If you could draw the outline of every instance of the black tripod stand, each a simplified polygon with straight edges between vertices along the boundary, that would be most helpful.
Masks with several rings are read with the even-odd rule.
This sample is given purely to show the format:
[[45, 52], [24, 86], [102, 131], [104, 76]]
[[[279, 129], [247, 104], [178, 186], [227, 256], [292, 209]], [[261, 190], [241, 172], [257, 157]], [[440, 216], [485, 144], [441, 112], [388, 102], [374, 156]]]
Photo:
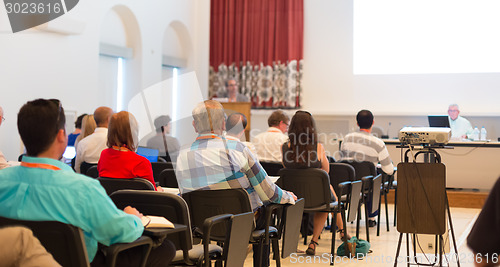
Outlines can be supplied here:
[[[403, 234], [406, 234], [407, 261], [407, 266], [414, 265], [433, 266], [437, 264], [442, 265], [444, 241], [443, 236], [446, 230], [446, 211], [451, 232], [457, 263], [460, 267], [456, 242], [446, 190], [445, 183], [446, 178], [445, 171], [445, 167], [441, 162], [441, 158], [436, 148], [447, 148], [440, 146], [424, 146], [420, 148], [415, 148], [412, 146], [399, 146], [402, 148], [408, 148], [404, 157], [404, 163], [398, 164], [398, 194], [397, 205], [398, 203], [397, 229], [400, 233], [394, 266], [397, 266]], [[436, 244], [435, 251], [436, 260], [431, 263], [419, 263], [416, 254], [416, 234], [426, 234], [435, 235]], [[409, 262], [411, 258], [409, 246], [410, 240], [409, 234], [413, 234], [413, 262]], [[420, 155], [424, 155], [424, 162], [418, 164], [415, 159]], [[408, 153], [412, 153], [416, 151], [411, 162], [408, 157]]]

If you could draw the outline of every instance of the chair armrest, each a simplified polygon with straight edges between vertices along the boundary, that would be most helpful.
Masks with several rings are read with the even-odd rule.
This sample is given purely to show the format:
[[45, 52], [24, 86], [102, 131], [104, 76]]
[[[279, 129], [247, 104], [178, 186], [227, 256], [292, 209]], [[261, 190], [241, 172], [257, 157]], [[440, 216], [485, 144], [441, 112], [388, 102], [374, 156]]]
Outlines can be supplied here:
[[152, 238], [145, 236], [141, 236], [136, 240], [132, 242], [128, 243], [117, 243], [103, 249], [103, 251], [106, 256], [106, 264], [108, 267], [112, 267], [116, 265], [117, 256], [120, 252], [136, 247], [144, 246], [143, 251], [143, 257], [141, 265], [143, 267], [146, 265], [146, 262], [152, 247], [153, 243]]
[[338, 198], [337, 200], [339, 201], [341, 196], [347, 194], [349, 194], [350, 190], [351, 183], [350, 181], [346, 181], [338, 184], [339, 192]]
[[[225, 223], [229, 222], [233, 215], [231, 214], [221, 214], [223, 215], [218, 215], [210, 217], [205, 219], [203, 225], [203, 235], [202, 240], [204, 252], [204, 258], [205, 264], [206, 266], [210, 266], [209, 261], [210, 263], [209, 256], [209, 250], [210, 238], [211, 230], [213, 226], [219, 223], [225, 222]], [[229, 236], [229, 232], [227, 236], [225, 237]], [[228, 227], [228, 231], [230, 230]]]
[[[264, 241], [265, 243], [269, 241], [269, 226], [271, 226], [271, 220], [272, 216], [275, 211], [282, 210], [285, 205], [292, 205], [290, 204], [279, 204], [274, 203], [266, 205], [265, 208], [265, 226], [266, 224], [265, 231]], [[279, 231], [278, 234], [281, 235], [281, 231]], [[280, 228], [279, 226], [278, 229]]]

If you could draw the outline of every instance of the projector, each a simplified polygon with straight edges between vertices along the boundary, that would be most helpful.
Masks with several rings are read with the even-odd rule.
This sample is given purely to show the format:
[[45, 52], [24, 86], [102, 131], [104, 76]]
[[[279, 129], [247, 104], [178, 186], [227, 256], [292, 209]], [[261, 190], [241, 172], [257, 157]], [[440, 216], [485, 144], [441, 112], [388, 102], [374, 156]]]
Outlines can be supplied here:
[[432, 145], [437, 144], [447, 144], [451, 137], [451, 129], [444, 127], [405, 127], [400, 130], [399, 135], [399, 139], [401, 143], [408, 144], [428, 144]]

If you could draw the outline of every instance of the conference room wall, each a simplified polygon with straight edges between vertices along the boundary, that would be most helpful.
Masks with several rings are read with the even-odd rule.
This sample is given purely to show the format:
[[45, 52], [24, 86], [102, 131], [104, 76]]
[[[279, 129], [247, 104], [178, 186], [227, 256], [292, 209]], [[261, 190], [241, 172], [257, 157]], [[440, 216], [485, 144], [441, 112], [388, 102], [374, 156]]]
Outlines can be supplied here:
[[[186, 72], [195, 71], [201, 88], [207, 88], [208, 81], [209, 21], [210, 1], [184, 0], [169, 1], [159, 0], [144, 0], [140, 1], [124, 0], [105, 1], [99, 0], [79, 1], [74, 9], [57, 19], [62, 23], [66, 20], [77, 21], [85, 25], [85, 29], [81, 34], [67, 35], [32, 29], [13, 34], [3, 5], [0, 5], [0, 75], [2, 96], [0, 103], [4, 110], [6, 121], [0, 126], [0, 149], [8, 160], [15, 160], [22, 151], [22, 145], [17, 131], [16, 120], [18, 110], [26, 101], [38, 98], [57, 98], [61, 100], [66, 110], [78, 113], [91, 112], [99, 105], [113, 106], [116, 100], [107, 98], [107, 92], [99, 91], [99, 46], [102, 22], [107, 13], [114, 7], [121, 6], [129, 10], [136, 19], [140, 32], [141, 49], [133, 55], [139, 55], [140, 66], [137, 73], [130, 77], [139, 88], [131, 88], [128, 97], [151, 85], [161, 81], [161, 70], [163, 37], [166, 30], [171, 24], [182, 24], [191, 44], [181, 44], [191, 48], [188, 54]], [[205, 89], [202, 94], [208, 94]]]

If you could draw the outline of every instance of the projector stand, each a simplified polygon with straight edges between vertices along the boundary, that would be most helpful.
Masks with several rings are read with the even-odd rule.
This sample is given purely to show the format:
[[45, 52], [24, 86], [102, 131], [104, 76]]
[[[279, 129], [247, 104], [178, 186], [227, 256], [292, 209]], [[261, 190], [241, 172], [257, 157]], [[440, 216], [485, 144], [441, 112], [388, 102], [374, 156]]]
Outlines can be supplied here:
[[[438, 263], [436, 258], [434, 263], [419, 263], [416, 253], [416, 234], [433, 234], [436, 238], [435, 256], [437, 258], [439, 249], [439, 266], [442, 266], [444, 242], [443, 237], [445, 230], [446, 219], [444, 217], [446, 211], [451, 232], [454, 249], [458, 267], [460, 267], [458, 253], [450, 209], [445, 187], [445, 167], [441, 162], [441, 157], [435, 148], [452, 148], [443, 146], [435, 147], [425, 146], [417, 149], [413, 147], [403, 146], [397, 146], [401, 148], [410, 148], [405, 152], [404, 163], [398, 164], [398, 201], [397, 199], [398, 207], [397, 229], [400, 233], [394, 266], [397, 266], [403, 234], [406, 234], [407, 265], [434, 266]], [[409, 247], [410, 239], [409, 234], [413, 235], [413, 258], [414, 263], [410, 263], [410, 251]], [[415, 154], [413, 162], [408, 161], [408, 153], [413, 150], [419, 151]], [[424, 163], [416, 163], [416, 157], [421, 154], [424, 155]], [[434, 224], [423, 220], [418, 221], [416, 218], [427, 218], [427, 220], [434, 219]]]

